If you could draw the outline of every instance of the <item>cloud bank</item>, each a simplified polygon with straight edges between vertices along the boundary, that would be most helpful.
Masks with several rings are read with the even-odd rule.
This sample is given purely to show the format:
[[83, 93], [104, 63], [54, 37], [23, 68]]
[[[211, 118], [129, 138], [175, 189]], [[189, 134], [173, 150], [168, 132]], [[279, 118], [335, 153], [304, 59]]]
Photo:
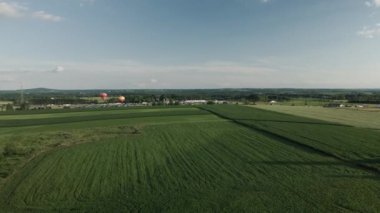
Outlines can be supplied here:
[[0, 17], [11, 18], [17, 18], [22, 17], [25, 10], [27, 10], [26, 8], [16, 3], [9, 3], [0, 1]]
[[369, 7], [380, 7], [380, 0], [374, 0], [370, 1], [366, 1], [365, 4]]

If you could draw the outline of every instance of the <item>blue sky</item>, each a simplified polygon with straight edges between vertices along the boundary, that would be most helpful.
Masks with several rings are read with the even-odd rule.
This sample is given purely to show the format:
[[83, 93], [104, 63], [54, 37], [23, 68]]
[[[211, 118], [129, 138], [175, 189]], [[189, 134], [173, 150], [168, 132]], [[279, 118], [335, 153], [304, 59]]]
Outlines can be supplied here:
[[44, 87], [66, 89], [102, 88], [106, 89], [123, 88], [234, 88], [244, 87], [261, 88], [275, 87], [310, 88], [379, 88], [380, 70], [380, 0], [193, 0], [23, 0], [0, 0], [0, 89], [18, 89], [22, 84], [25, 88]]

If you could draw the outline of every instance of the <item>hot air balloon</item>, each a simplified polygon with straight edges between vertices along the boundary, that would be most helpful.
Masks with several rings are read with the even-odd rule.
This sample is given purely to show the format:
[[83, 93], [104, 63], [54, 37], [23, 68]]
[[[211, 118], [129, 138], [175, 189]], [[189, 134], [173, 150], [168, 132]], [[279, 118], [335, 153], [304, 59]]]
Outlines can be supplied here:
[[105, 101], [107, 99], [108, 95], [107, 93], [100, 93], [100, 95], [99, 95], [102, 100]]
[[124, 103], [125, 101], [125, 97], [124, 96], [120, 96], [119, 95], [118, 100], [120, 103]]

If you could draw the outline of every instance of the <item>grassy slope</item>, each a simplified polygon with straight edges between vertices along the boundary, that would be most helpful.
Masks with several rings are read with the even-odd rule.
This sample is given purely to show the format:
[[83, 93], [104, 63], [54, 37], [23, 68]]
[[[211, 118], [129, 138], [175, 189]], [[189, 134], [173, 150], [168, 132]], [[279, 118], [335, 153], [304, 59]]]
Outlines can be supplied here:
[[343, 109], [330, 108], [316, 107], [294, 106], [284, 106], [256, 105], [253, 107], [284, 113], [311, 118], [317, 119], [349, 125], [354, 126], [366, 128], [380, 129], [380, 111], [367, 111], [363, 110]]

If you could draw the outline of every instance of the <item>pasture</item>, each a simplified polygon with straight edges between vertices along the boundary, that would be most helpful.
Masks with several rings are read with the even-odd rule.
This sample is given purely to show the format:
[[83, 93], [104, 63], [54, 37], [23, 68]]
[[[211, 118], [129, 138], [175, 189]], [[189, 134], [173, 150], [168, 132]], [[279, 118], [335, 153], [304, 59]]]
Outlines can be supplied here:
[[231, 212], [271, 211], [280, 212], [347, 212], [351, 211], [376, 212], [380, 211], [380, 177], [379, 173], [380, 133], [371, 130], [242, 106], [205, 106], [201, 108], [184, 107], [180, 108], [155, 108], [118, 110], [0, 115], [0, 145], [2, 152], [0, 168], [3, 175], [0, 187], [1, 209], [8, 211], [77, 211], [92, 212], [96, 211], [183, 212], [198, 212], [202, 211]]

